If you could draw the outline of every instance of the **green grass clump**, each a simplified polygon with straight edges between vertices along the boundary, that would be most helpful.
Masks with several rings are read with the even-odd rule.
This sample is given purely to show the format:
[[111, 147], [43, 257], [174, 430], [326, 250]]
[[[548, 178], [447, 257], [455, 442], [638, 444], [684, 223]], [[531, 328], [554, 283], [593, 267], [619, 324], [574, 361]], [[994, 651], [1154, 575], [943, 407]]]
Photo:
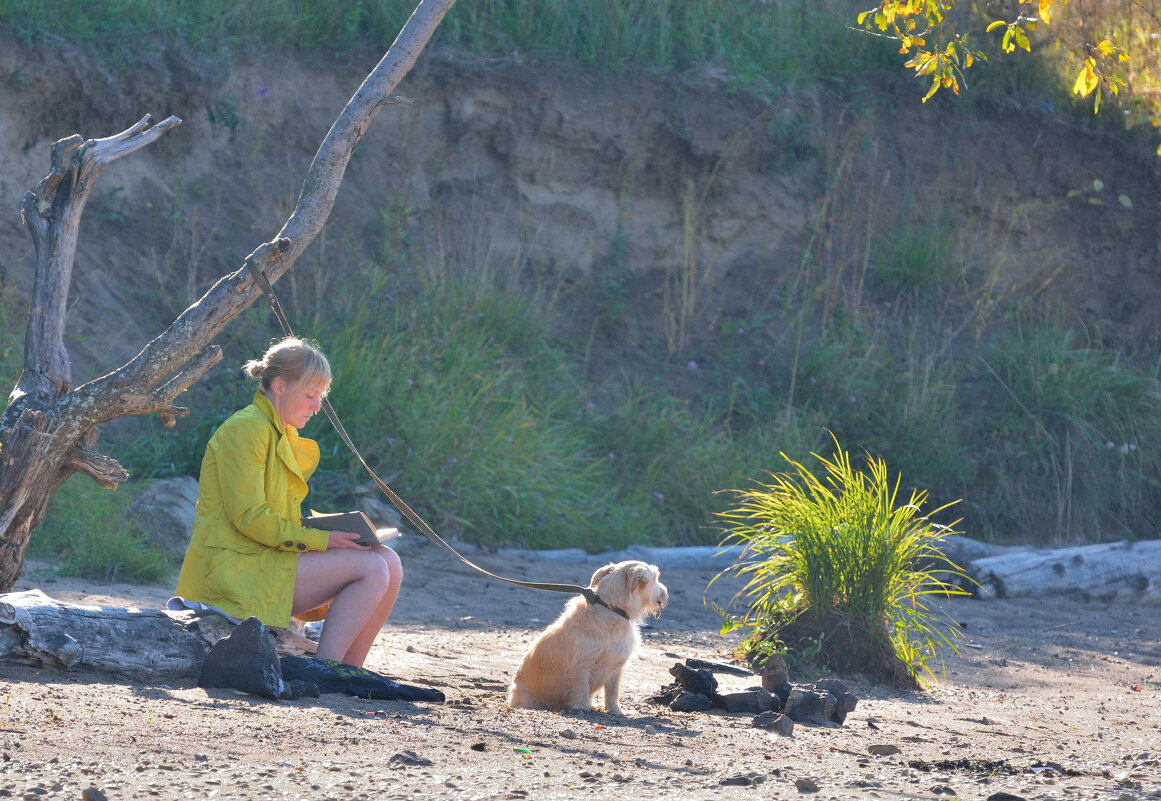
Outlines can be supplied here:
[[738, 596], [747, 609], [732, 622], [748, 631], [742, 645], [745, 655], [759, 662], [771, 649], [785, 648], [817, 657], [824, 667], [865, 673], [880, 681], [929, 683], [936, 679], [934, 666], [943, 648], [955, 648], [954, 640], [960, 635], [954, 622], [935, 602], [950, 595], [963, 594], [950, 580], [963, 572], [943, 560], [939, 543], [954, 530], [921, 513], [927, 493], [913, 490], [905, 503], [898, 503], [899, 480], [890, 483], [883, 460], [867, 457], [868, 474], [856, 471], [836, 440], [834, 457], [816, 456], [825, 474], [823, 479], [783, 454], [793, 471], [772, 475], [772, 480], [753, 489], [734, 490], [739, 505], [720, 514], [728, 533], [722, 545], [742, 545], [741, 563], [732, 571], [748, 579]]
[[[1157, 381], [1126, 361], [1117, 351], [1078, 343], [1072, 333], [1035, 329], [1015, 331], [979, 353], [982, 374], [990, 379], [989, 391], [980, 395], [980, 416], [989, 423], [979, 431], [980, 479], [994, 475], [995, 481], [980, 481], [977, 500], [998, 499], [1011, 527], [1054, 529], [1057, 542], [1084, 540], [1095, 534], [1156, 531], [1161, 469], [1161, 388]], [[1039, 505], [1020, 501], [1041, 494]]]
[[44, 521], [30, 536], [28, 556], [52, 562], [56, 574], [111, 581], [160, 583], [170, 578], [173, 567], [165, 551], [150, 544], [126, 510], [145, 487], [141, 484], [129, 485], [123, 490], [115, 492], [103, 489], [83, 475], [65, 482], [50, 498]]

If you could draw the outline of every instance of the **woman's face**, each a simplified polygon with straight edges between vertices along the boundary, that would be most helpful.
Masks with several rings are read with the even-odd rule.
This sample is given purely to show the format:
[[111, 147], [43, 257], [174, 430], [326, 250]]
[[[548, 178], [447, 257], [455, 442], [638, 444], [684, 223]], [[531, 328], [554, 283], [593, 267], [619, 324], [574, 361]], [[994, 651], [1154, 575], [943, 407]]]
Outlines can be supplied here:
[[282, 424], [292, 426], [297, 429], [302, 429], [313, 415], [321, 408], [321, 401], [329, 386], [329, 382], [322, 379], [309, 382], [298, 382], [290, 383], [277, 376], [271, 383], [269, 396]]

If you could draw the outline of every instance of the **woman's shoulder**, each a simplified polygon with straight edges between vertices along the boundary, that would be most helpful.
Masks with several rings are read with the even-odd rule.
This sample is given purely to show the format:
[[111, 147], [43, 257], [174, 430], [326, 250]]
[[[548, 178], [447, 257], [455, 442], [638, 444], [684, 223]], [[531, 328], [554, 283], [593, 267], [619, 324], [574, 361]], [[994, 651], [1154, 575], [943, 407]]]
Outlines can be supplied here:
[[276, 437], [277, 433], [269, 419], [257, 405], [251, 404], [236, 411], [221, 424], [215, 432], [212, 438], [219, 441], [241, 437], [251, 438], [261, 436]]

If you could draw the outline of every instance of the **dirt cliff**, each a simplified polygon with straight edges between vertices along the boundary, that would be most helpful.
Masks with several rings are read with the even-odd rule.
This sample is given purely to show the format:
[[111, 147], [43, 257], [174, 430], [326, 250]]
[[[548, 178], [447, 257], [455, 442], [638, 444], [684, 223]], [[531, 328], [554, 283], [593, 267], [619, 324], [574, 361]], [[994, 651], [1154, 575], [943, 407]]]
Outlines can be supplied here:
[[[555, 305], [563, 325], [593, 332], [594, 363], [611, 363], [645, 336], [665, 340], [664, 282], [683, 276], [694, 290], [695, 334], [728, 320], [756, 318], [779, 297], [781, 278], [799, 270], [806, 252], [838, 283], [893, 234], [951, 222], [952, 256], [976, 281], [978, 325], [987, 325], [989, 304], [1014, 298], [1065, 315], [1115, 345], [1146, 352], [1157, 344], [1161, 288], [1161, 171], [1151, 154], [1026, 97], [995, 103], [966, 95], [921, 103], [912, 83], [897, 74], [871, 80], [855, 102], [818, 89], [784, 88], [764, 98], [737, 91], [712, 69], [666, 77], [600, 75], [517, 57], [488, 59], [432, 50], [399, 88], [413, 102], [387, 108], [370, 128], [349, 169], [328, 230], [296, 267], [287, 292], [314, 292], [335, 260], [386, 260], [401, 236], [423, 257], [406, 269], [489, 271], [495, 280], [569, 301]], [[24, 296], [34, 258], [19, 219], [20, 198], [48, 171], [50, 142], [74, 133], [93, 138], [115, 134], [145, 115], [178, 115], [184, 123], [157, 145], [107, 167], [87, 211], [77, 255], [71, 348], [78, 383], [121, 362], [281, 225], [295, 200], [304, 170], [334, 117], [379, 55], [321, 64], [316, 57], [256, 53], [227, 66], [201, 64], [165, 49], [117, 72], [67, 46], [28, 45], [4, 34], [0, 43], [0, 240], [0, 278]]]

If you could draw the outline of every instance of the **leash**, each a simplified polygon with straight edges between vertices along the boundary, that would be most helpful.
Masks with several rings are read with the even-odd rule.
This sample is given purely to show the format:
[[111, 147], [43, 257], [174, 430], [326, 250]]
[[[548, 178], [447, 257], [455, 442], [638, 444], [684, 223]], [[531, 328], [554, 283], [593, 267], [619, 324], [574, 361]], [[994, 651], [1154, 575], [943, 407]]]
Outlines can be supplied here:
[[[625, 611], [602, 600], [592, 588], [573, 584], [523, 581], [497, 575], [473, 563], [457, 551], [441, 537], [382, 480], [367, 463], [344, 428], [328, 399], [324, 395], [320, 405], [343, 442], [382, 491], [396, 508], [432, 542], [436, 544], [470, 568], [490, 578], [525, 588], [582, 595], [588, 603], [603, 607], [628, 620], [629, 616]], [[280, 304], [264, 271], [248, 258], [244, 265], [250, 269], [266, 297], [285, 336], [290, 338], [294, 335]]]

